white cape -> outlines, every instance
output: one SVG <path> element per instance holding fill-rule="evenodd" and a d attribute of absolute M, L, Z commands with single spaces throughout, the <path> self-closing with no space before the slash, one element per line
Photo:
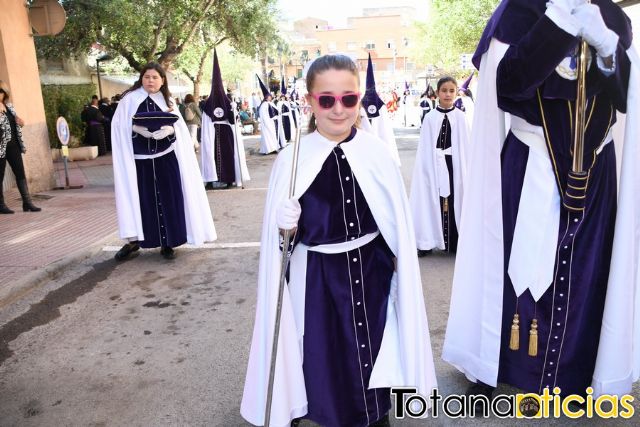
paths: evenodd
<path fill-rule="evenodd" d="M 360 129 L 354 139 L 341 146 L 367 200 L 380 231 L 390 248 L 397 257 L 397 273 L 394 273 L 381 349 L 374 365 L 369 387 L 376 388 L 402 385 L 417 388 L 425 397 L 437 386 L 419 269 L 413 236 L 413 228 L 400 171 L 390 158 L 385 143 Z M 292 147 L 286 147 L 278 157 L 272 170 L 263 223 L 256 316 L 241 409 L 242 416 L 254 425 L 264 425 L 264 416 L 281 260 L 278 231 L 275 219 L 276 208 L 287 198 L 293 152 Z M 299 300 L 292 301 L 306 285 L 292 282 L 285 286 L 276 367 L 271 424 L 276 427 L 288 426 L 292 418 L 307 414 L 307 401 L 302 366 L 302 343 L 298 339 L 299 335 L 294 310 Z M 295 198 L 299 198 L 312 183 L 336 143 L 321 136 L 317 131 L 301 139 Z"/>
<path fill-rule="evenodd" d="M 279 150 L 279 143 L 278 139 L 279 129 L 276 129 L 274 118 L 271 118 L 269 114 L 269 106 L 274 106 L 270 103 L 266 101 L 259 106 L 259 116 L 261 137 L 260 138 L 260 153 L 267 154 Z"/>
<path fill-rule="evenodd" d="M 141 103 L 149 96 L 164 111 L 170 110 L 160 92 L 150 95 L 141 87 L 125 95 L 118 105 L 112 121 L 112 149 L 116 203 L 120 237 L 124 239 L 144 240 L 141 216 L 132 138 L 132 118 Z M 200 177 L 200 173 L 191 138 L 185 122 L 181 115 L 176 111 L 179 118 L 174 124 L 176 141 L 174 147 L 180 170 L 188 243 L 197 245 L 217 238 L 209 203 Z"/>
<path fill-rule="evenodd" d="M 208 114 L 202 113 L 202 126 L 201 130 L 202 140 L 201 148 L 202 178 L 203 182 L 209 182 L 218 181 L 215 159 L 215 124 L 218 124 L 230 126 L 234 135 L 234 167 L 237 187 L 241 186 L 245 182 L 250 180 L 250 177 L 246 162 L 246 158 L 243 138 L 236 125 L 232 125 L 227 121 L 212 121 Z M 239 165 L 241 166 L 241 176 Z"/>
<path fill-rule="evenodd" d="M 468 214 L 463 215 L 453 283 L 450 311 L 442 357 L 461 371 L 472 381 L 478 380 L 496 386 L 499 366 L 503 289 L 504 283 L 502 207 L 500 154 L 505 135 L 505 114 L 497 107 L 496 90 L 496 69 L 508 46 L 494 39 L 482 58 L 472 137 L 472 150 L 468 188 L 463 203 Z M 593 381 L 594 395 L 629 393 L 640 375 L 640 274 L 638 270 L 640 258 L 640 197 L 637 191 L 640 186 L 640 171 L 635 165 L 639 156 L 638 137 L 640 133 L 640 76 L 638 68 L 640 62 L 634 46 L 627 51 L 632 63 L 627 99 L 626 129 L 620 131 L 624 134 L 623 151 L 613 252 L 599 345 Z"/>
<path fill-rule="evenodd" d="M 445 249 L 440 208 L 440 194 L 439 189 L 442 184 L 440 180 L 444 179 L 449 180 L 443 158 L 439 158 L 435 148 L 437 143 L 445 114 L 433 108 L 425 117 L 420 132 L 420 138 L 415 161 L 409 199 L 415 227 L 417 248 L 424 250 L 429 250 L 434 248 Z M 447 116 L 451 127 L 451 150 L 453 171 L 454 205 L 456 227 L 459 227 L 462 210 L 462 203 L 467 172 L 467 160 L 469 149 L 469 134 L 465 118 L 465 113 L 455 107 Z"/>
<path fill-rule="evenodd" d="M 399 167 L 401 164 L 396 141 L 393 129 L 393 125 L 385 104 L 383 105 L 378 112 L 379 113 L 378 117 L 373 117 L 370 122 L 372 131 L 372 133 L 385 142 L 386 142 L 394 160 Z"/>

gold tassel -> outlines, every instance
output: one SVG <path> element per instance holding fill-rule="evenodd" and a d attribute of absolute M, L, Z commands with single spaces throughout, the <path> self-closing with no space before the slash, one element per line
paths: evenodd
<path fill-rule="evenodd" d="M 514 316 L 511 328 L 511 332 L 509 348 L 512 350 L 519 350 L 519 315 L 516 313 Z"/>
<path fill-rule="evenodd" d="M 531 328 L 529 332 L 529 343 L 528 356 L 537 356 L 538 352 L 538 333 L 537 329 L 538 327 L 536 319 L 532 319 Z"/>

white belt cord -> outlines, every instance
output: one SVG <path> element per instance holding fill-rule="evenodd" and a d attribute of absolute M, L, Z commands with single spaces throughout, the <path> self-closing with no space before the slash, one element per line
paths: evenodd
<path fill-rule="evenodd" d="M 446 149 L 440 149 L 436 148 L 435 150 L 436 172 L 438 185 L 438 189 L 440 197 L 449 197 L 451 193 L 451 184 L 449 178 L 449 174 L 448 167 L 446 161 L 446 156 L 452 156 L 452 148 L 450 147 Z"/>
<path fill-rule="evenodd" d="M 160 157 L 165 155 L 175 150 L 175 146 L 176 145 L 172 144 L 171 145 L 167 150 L 153 154 L 146 155 L 140 154 L 134 154 L 134 159 L 139 160 L 152 159 Z"/>
<path fill-rule="evenodd" d="M 520 296 L 526 289 L 530 290 L 536 302 L 552 282 L 558 234 L 560 205 L 560 196 L 557 189 L 554 172 L 552 167 L 541 127 L 532 125 L 517 116 L 512 116 L 511 131 L 518 139 L 529 147 L 529 153 L 518 210 L 508 270 L 516 295 Z"/>
<path fill-rule="evenodd" d="M 290 274 L 288 286 L 291 299 L 301 353 L 303 354 L 302 350 L 304 330 L 304 322 L 307 262 L 309 251 L 327 254 L 335 254 L 344 253 L 361 247 L 373 241 L 381 232 L 377 231 L 376 232 L 367 234 L 357 239 L 341 243 L 312 246 L 308 246 L 301 243 L 297 244 L 291 256 L 290 264 Z"/>

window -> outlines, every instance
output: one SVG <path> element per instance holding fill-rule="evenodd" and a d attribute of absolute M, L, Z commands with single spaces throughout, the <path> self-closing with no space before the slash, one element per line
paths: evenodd
<path fill-rule="evenodd" d="M 371 50 L 375 49 L 375 42 L 371 41 L 367 41 L 365 44 L 365 49 L 367 50 Z"/>
<path fill-rule="evenodd" d="M 395 47 L 395 42 L 392 40 L 388 40 L 386 43 L 386 48 L 389 49 L 394 49 Z"/>

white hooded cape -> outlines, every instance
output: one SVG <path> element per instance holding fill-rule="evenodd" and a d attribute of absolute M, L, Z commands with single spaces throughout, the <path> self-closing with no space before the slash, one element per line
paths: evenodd
<path fill-rule="evenodd" d="M 243 138 L 236 125 L 231 125 L 227 120 L 219 121 L 212 121 L 208 114 L 202 114 L 202 126 L 201 130 L 202 138 L 201 150 L 202 178 L 203 182 L 212 182 L 218 180 L 216 169 L 215 156 L 215 124 L 231 126 L 234 137 L 234 167 L 237 186 L 241 186 L 243 182 L 249 181 L 250 177 L 246 162 L 246 158 Z M 240 175 L 239 164 L 241 167 L 242 175 Z"/>
<path fill-rule="evenodd" d="M 496 69 L 508 46 L 494 39 L 482 58 L 472 137 L 473 136 L 469 180 L 464 201 L 465 211 L 462 220 L 453 285 L 450 310 L 442 357 L 461 371 L 472 381 L 478 380 L 496 386 L 499 366 L 503 291 L 504 283 L 502 206 L 500 153 L 505 136 L 505 114 L 497 107 L 496 88 Z M 592 383 L 595 395 L 610 394 L 622 395 L 631 391 L 632 385 L 640 376 L 640 237 L 640 171 L 635 164 L 640 156 L 638 137 L 640 133 L 640 59 L 633 45 L 627 52 L 632 64 L 627 97 L 626 129 L 614 129 L 615 133 L 624 134 L 622 164 L 620 174 L 617 212 L 613 251 L 597 359 Z"/>
<path fill-rule="evenodd" d="M 418 262 L 416 256 L 412 222 L 400 172 L 389 157 L 386 144 L 374 136 L 359 130 L 354 139 L 341 146 L 357 179 L 383 237 L 397 258 L 397 272 L 393 274 L 385 328 L 381 348 L 373 369 L 369 387 L 376 388 L 402 385 L 416 387 L 421 394 L 427 395 L 437 386 Z M 287 198 L 293 152 L 292 147 L 286 147 L 277 158 L 272 171 L 263 222 L 256 317 L 241 410 L 242 416 L 254 425 L 263 425 L 281 260 L 278 231 L 275 218 L 277 208 Z M 294 309 L 304 298 L 305 283 L 292 283 L 285 287 L 282 311 L 271 418 L 271 425 L 275 427 L 287 427 L 291 419 L 307 414 L 307 401 L 302 366 L 302 331 L 298 332 Z M 301 139 L 295 198 L 299 198 L 312 183 L 336 143 L 321 136 L 317 131 Z"/>
<path fill-rule="evenodd" d="M 149 96 L 163 111 L 170 111 L 161 93 L 149 94 L 141 87 L 125 95 L 118 105 L 112 121 L 112 149 L 116 203 L 120 237 L 124 239 L 144 240 L 141 216 L 132 138 L 132 119 L 141 103 Z M 217 237 L 209 204 L 201 179 L 197 159 L 194 152 L 192 140 L 183 117 L 178 113 L 178 119 L 174 124 L 176 142 L 174 143 L 175 153 L 179 166 L 182 187 L 188 243 L 196 245 L 209 241 L 214 241 Z"/>
<path fill-rule="evenodd" d="M 279 150 L 278 131 L 275 125 L 274 119 L 269 116 L 269 106 L 273 106 L 271 102 L 263 101 L 259 108 L 259 116 L 261 137 L 260 140 L 260 153 L 267 154 Z"/>
<path fill-rule="evenodd" d="M 421 128 L 420 137 L 414 168 L 409 199 L 415 227 L 417 248 L 424 250 L 429 250 L 434 248 L 445 249 L 440 208 L 439 179 L 449 179 L 445 169 L 439 168 L 443 159 L 439 159 L 435 148 L 437 143 L 445 114 L 433 108 L 425 117 Z M 462 202 L 467 172 L 467 161 L 469 150 L 469 134 L 464 113 L 455 107 L 452 111 L 446 113 L 451 127 L 451 150 L 453 171 L 454 206 L 456 226 L 459 227 L 462 210 Z"/>

